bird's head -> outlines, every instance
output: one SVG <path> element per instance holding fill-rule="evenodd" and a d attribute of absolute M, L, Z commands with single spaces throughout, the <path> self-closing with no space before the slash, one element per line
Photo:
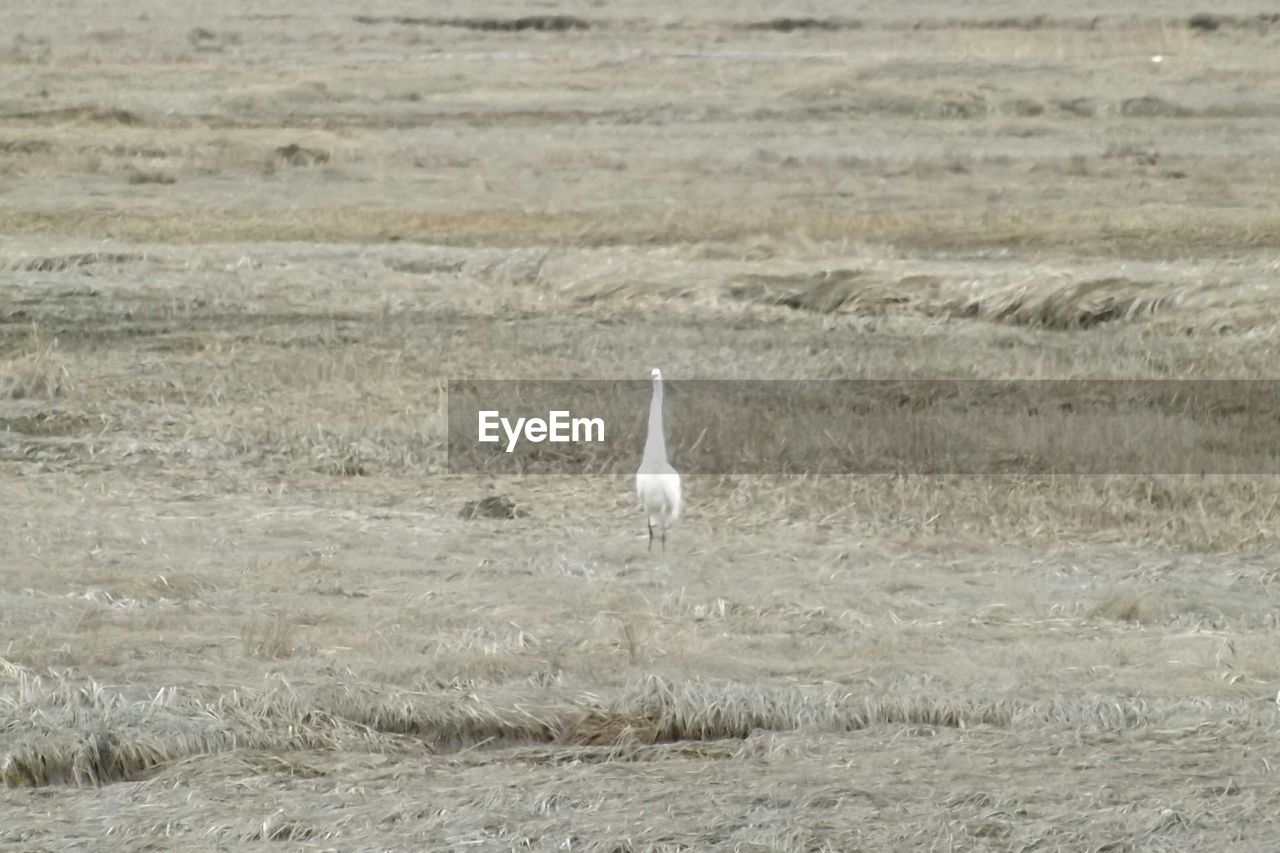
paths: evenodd
<path fill-rule="evenodd" d="M 655 380 L 662 380 L 662 375 L 660 369 L 656 368 L 651 369 L 651 378 Z"/>

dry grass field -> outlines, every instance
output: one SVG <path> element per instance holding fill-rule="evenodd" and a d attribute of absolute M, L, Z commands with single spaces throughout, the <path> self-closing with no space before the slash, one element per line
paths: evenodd
<path fill-rule="evenodd" d="M 687 512 L 663 555 L 650 552 L 629 479 L 617 476 L 464 476 L 445 472 L 445 381 L 458 378 L 643 378 L 658 364 L 677 389 L 681 378 L 1280 378 L 1280 20 L 1258 4 L 1104 3 L 750 1 L 706 7 L 669 0 L 516 2 L 4 2 L 0 58 L 0 847 L 10 849 L 1266 851 L 1280 849 L 1280 561 L 1280 482 L 1269 476 L 704 477 L 686 481 Z M 524 510 L 511 520 L 462 517 L 464 505 L 494 495 Z"/>

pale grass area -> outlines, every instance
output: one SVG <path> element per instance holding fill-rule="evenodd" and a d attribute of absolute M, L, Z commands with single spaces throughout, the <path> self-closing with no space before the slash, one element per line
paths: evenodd
<path fill-rule="evenodd" d="M 1280 216 L 1266 210 L 1186 211 L 1167 204 L 1136 212 L 1105 209 L 1071 211 L 999 211 L 978 215 L 958 211 L 894 213 L 830 213 L 799 208 L 761 213 L 692 207 L 656 212 L 610 208 L 564 213 L 538 208 L 451 213 L 407 213 L 393 209 L 350 208 L 293 210 L 230 209 L 180 209 L 159 213 L 105 213 L 88 210 L 0 210 L 0 229 L 21 236 L 80 233 L 126 242 L 244 242 L 263 237 L 281 241 L 318 242 L 404 240 L 465 246 L 484 246 L 504 237 L 516 246 L 610 246 L 652 242 L 744 241 L 759 236 L 794 232 L 823 241 L 845 239 L 960 252 L 994 246 L 1061 250 L 1076 244 L 1094 244 L 1108 255 L 1130 254 L 1143 259 L 1196 250 L 1220 248 L 1241 252 L 1264 249 L 1280 240 Z"/>
<path fill-rule="evenodd" d="M 1274 189 L 1279 29 L 1228 3 L 1217 31 L 1192 31 L 1184 4 L 1088 4 L 1065 11 L 1002 2 L 960 12 L 951 4 L 740 3 L 713 15 L 663 0 L 636 6 L 566 2 L 538 12 L 581 16 L 587 30 L 502 32 L 471 23 L 357 22 L 343 4 L 146 4 L 67 23 L 18 0 L 0 61 L 0 561 L 0 846 L 43 851 L 83 846 L 235 848 L 282 841 L 300 849 L 1257 850 L 1277 847 L 1278 495 L 1273 476 L 687 477 L 687 511 L 661 555 L 650 555 L 629 479 L 610 476 L 465 476 L 446 473 L 446 381 L 471 377 L 641 379 L 657 364 L 677 389 L 682 378 L 1274 378 L 1280 374 Z M 504 495 L 528 514 L 506 521 L 460 518 L 464 503 Z M 430 16 L 508 19 L 516 12 L 444 3 Z M 390 0 L 359 11 L 380 19 L 426 14 Z M 780 17 L 816 19 L 804 30 L 778 31 Z"/>
<path fill-rule="evenodd" d="M 718 495 L 704 487 L 667 560 L 648 560 L 621 482 L 495 483 L 538 515 L 510 522 L 465 522 L 451 512 L 475 485 L 436 477 L 423 498 L 297 482 L 282 495 L 265 489 L 159 503 L 129 494 L 122 480 L 75 482 L 55 477 L 18 495 L 33 521 L 7 536 L 10 582 L 3 601 L 6 627 L 4 725 L 13 738 L 2 760 L 9 785 L 114 783 L 96 793 L 66 792 L 90 826 L 141 841 L 157 826 L 118 797 L 142 797 L 176 831 L 232 841 L 294 825 L 303 837 L 433 846 L 482 826 L 497 811 L 536 835 L 590 826 L 604 838 L 621 828 L 645 844 L 664 837 L 644 816 L 660 789 L 699 782 L 684 797 L 681 837 L 708 831 L 708 843 L 793 831 L 819 817 L 821 804 L 852 798 L 888 843 L 941 824 L 925 814 L 918 787 L 922 773 L 948 792 L 928 800 L 952 820 L 985 821 L 1028 840 L 1070 810 L 1089 812 L 1089 824 L 1060 830 L 1078 842 L 1162 820 L 1171 793 L 1196 826 L 1268 806 L 1263 765 L 1239 756 L 1265 751 L 1276 656 L 1270 560 L 1065 542 L 1051 549 L 991 545 L 991 536 L 885 530 L 849 511 L 820 523 L 796 516 L 795 491 L 766 483 Z M 1128 789 L 1101 809 L 1086 781 L 1118 751 L 1127 771 L 1104 771 Z M 197 811 L 174 791 L 242 788 L 246 797 Z M 339 820 L 326 810 L 352 785 L 385 792 L 358 800 Z M 991 812 L 992 799 L 1048 815 L 1036 822 Z M 803 832 L 848 844 L 854 836 L 821 821 Z M 1043 769 L 1063 749 L 1073 761 L 1050 782 Z M 418 817 L 390 836 L 383 824 L 405 808 Z M 751 811 L 749 797 L 777 797 L 776 813 Z M 1234 787 L 1246 797 L 1223 802 L 1202 792 Z M 748 794 L 750 771 L 772 777 Z M 1168 748 L 1180 755 L 1176 773 L 1163 755 Z"/>

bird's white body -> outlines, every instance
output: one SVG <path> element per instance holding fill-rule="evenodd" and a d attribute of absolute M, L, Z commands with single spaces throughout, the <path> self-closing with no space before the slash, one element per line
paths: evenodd
<path fill-rule="evenodd" d="M 669 465 L 664 465 L 666 470 L 647 472 L 642 466 L 636 477 L 637 493 L 641 506 L 649 517 L 649 524 L 665 528 L 678 519 L 681 511 L 681 484 L 679 474 Z"/>
<path fill-rule="evenodd" d="M 680 517 L 682 506 L 681 485 L 680 476 L 667 460 L 662 410 L 663 396 L 661 371 L 656 368 L 652 370 L 653 390 L 644 455 L 636 476 L 636 491 L 641 506 L 647 515 L 651 549 L 655 526 L 659 530 L 664 551 L 667 528 Z"/>

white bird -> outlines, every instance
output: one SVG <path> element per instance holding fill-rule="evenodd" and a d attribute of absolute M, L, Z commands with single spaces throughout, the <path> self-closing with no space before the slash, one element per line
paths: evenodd
<path fill-rule="evenodd" d="M 649 548 L 651 552 L 655 525 L 659 527 L 664 554 L 667 529 L 679 516 L 681 509 L 681 484 L 679 475 L 669 463 L 666 451 L 662 408 L 663 400 L 662 374 L 657 367 L 651 371 L 653 390 L 649 414 L 648 428 L 643 458 L 636 476 L 636 490 L 641 506 L 648 516 Z"/>

